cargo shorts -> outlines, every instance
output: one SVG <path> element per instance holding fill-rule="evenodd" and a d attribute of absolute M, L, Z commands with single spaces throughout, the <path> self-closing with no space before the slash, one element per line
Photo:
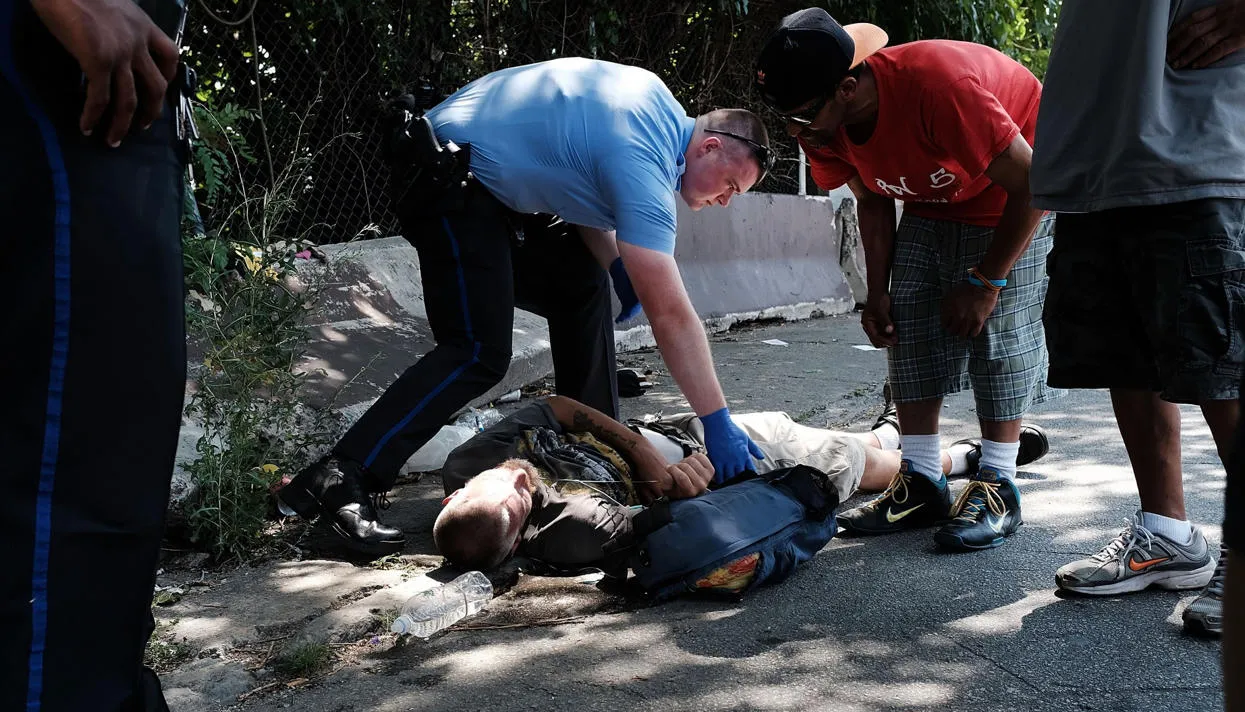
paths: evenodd
<path fill-rule="evenodd" d="M 863 477 L 865 466 L 865 447 L 860 439 L 854 435 L 802 425 L 783 412 L 731 414 L 732 421 L 755 442 L 765 455 L 764 459 L 752 461 L 758 475 L 778 469 L 800 465 L 812 467 L 827 475 L 837 490 L 841 503 L 854 495 Z M 693 413 L 667 416 L 646 421 L 632 420 L 629 425 L 659 432 L 677 441 L 686 439 L 695 449 L 703 449 L 705 441 L 703 426 Z"/>
<path fill-rule="evenodd" d="M 1170 402 L 1191 404 L 1239 397 L 1245 353 L 1245 199 L 1208 199 L 1174 204 L 1123 208 L 1092 213 L 1059 214 L 1048 266 L 1050 281 L 1044 316 L 1050 359 L 1049 384 L 1060 388 L 1112 388 L 1154 391 Z"/>

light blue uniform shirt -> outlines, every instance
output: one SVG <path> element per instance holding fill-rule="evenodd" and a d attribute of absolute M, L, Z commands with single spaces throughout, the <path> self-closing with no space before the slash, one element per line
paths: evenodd
<path fill-rule="evenodd" d="M 684 152 L 691 139 L 694 123 L 657 76 L 643 69 L 583 58 L 564 58 L 497 71 L 468 84 L 427 113 L 440 140 L 471 145 L 471 168 L 478 180 L 506 206 L 520 213 L 552 213 L 571 223 L 617 232 L 617 240 L 673 255 L 676 230 L 676 194 L 684 168 Z"/>

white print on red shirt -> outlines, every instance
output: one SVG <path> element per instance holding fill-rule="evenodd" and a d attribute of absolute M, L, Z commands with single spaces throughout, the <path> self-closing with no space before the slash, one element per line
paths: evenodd
<path fill-rule="evenodd" d="M 905 194 L 915 196 L 917 194 L 906 186 L 906 177 L 900 176 L 900 185 L 891 185 L 879 178 L 874 180 L 879 189 L 885 194 L 893 193 L 901 196 Z"/>
<path fill-rule="evenodd" d="M 880 178 L 875 178 L 875 183 L 881 193 L 885 195 L 905 196 L 912 196 L 923 202 L 949 202 L 950 198 L 919 198 L 917 193 L 908 187 L 906 181 L 906 176 L 900 176 L 898 185 L 888 183 Z M 950 172 L 944 167 L 940 167 L 936 172 L 929 174 L 930 184 L 930 189 L 936 190 L 950 186 L 958 181 L 955 174 Z"/>
<path fill-rule="evenodd" d="M 931 188 L 940 188 L 954 183 L 956 179 L 954 175 L 946 170 L 944 167 L 940 167 L 938 171 L 930 174 Z"/>

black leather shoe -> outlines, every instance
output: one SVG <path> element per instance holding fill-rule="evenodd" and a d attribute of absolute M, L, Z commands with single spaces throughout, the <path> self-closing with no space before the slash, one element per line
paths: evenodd
<path fill-rule="evenodd" d="M 1019 440 L 1019 448 L 1016 461 L 1017 467 L 1023 467 L 1039 459 L 1049 452 L 1049 441 L 1046 432 L 1039 426 L 1032 424 L 1026 423 L 1022 425 Z M 968 466 L 966 473 L 971 476 L 978 472 L 981 455 L 981 438 L 967 438 L 957 441 L 952 445 L 969 444 L 973 448 L 966 456 Z"/>
<path fill-rule="evenodd" d="M 1045 430 L 1036 425 L 1026 423 L 1022 425 L 1019 440 L 1020 446 L 1017 457 L 1017 466 L 1022 467 L 1039 459 L 1049 452 L 1049 440 Z"/>
<path fill-rule="evenodd" d="M 894 427 L 897 432 L 901 432 L 900 429 L 896 406 L 893 401 L 887 401 L 883 410 L 876 419 L 870 430 L 874 430 L 887 425 Z"/>
<path fill-rule="evenodd" d="M 383 524 L 363 486 L 364 476 L 361 465 L 329 455 L 304 470 L 277 493 L 278 499 L 309 522 L 318 518 L 321 527 L 332 531 L 350 551 L 377 557 L 399 552 L 406 542 L 403 531 Z"/>

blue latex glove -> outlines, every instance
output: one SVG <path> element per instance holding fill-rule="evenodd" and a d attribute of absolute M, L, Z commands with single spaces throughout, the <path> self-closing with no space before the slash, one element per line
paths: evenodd
<path fill-rule="evenodd" d="M 621 304 L 620 311 L 614 323 L 621 323 L 637 317 L 641 311 L 641 306 L 630 279 L 624 267 L 621 257 L 615 259 L 610 265 L 609 270 L 614 290 Z"/>
<path fill-rule="evenodd" d="M 730 419 L 729 408 L 724 408 L 699 418 L 705 430 L 705 443 L 710 461 L 714 468 L 714 481 L 719 484 L 730 480 L 744 471 L 753 469 L 751 457 L 764 460 L 764 455 L 757 445 Z"/>

